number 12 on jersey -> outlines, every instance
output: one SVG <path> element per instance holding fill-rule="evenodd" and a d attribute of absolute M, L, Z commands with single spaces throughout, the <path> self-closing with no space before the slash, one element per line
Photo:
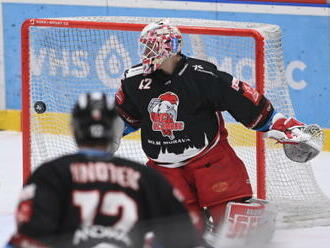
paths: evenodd
<path fill-rule="evenodd" d="M 121 217 L 112 227 L 125 233 L 129 232 L 134 225 L 138 219 L 138 209 L 135 200 L 130 197 L 125 193 L 121 191 L 108 191 L 103 194 L 98 190 L 88 190 L 84 191 L 78 190 L 73 191 L 73 202 L 74 206 L 79 207 L 82 224 L 88 226 L 94 224 L 94 220 L 97 215 L 109 216 L 116 217 Z"/>

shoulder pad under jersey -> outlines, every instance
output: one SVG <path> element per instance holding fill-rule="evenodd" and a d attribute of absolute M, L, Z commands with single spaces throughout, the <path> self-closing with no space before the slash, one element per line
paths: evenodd
<path fill-rule="evenodd" d="M 128 78 L 138 75 L 143 73 L 143 67 L 144 66 L 140 65 L 136 67 L 131 67 L 131 68 L 125 71 L 124 76 L 125 79 Z"/>

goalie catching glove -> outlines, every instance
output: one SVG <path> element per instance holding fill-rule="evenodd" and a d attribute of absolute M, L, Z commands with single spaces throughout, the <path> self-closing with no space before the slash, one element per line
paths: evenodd
<path fill-rule="evenodd" d="M 270 138 L 274 139 L 283 144 L 284 151 L 287 157 L 291 160 L 296 162 L 303 163 L 308 161 L 312 159 L 318 155 L 323 146 L 323 139 L 324 137 L 322 129 L 316 124 L 307 125 L 293 118 L 286 118 L 282 113 L 276 113 L 273 118 L 272 123 L 266 136 Z"/>

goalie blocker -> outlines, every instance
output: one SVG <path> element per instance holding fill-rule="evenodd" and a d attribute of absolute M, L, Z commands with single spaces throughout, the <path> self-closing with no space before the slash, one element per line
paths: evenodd
<path fill-rule="evenodd" d="M 324 141 L 324 134 L 321 128 L 317 124 L 305 125 L 304 123 L 300 122 L 293 118 L 286 118 L 282 113 L 276 113 L 272 119 L 272 123 L 270 127 L 268 132 L 266 133 L 266 137 L 274 139 L 283 144 L 283 148 L 286 155 L 289 159 L 295 162 L 304 163 L 312 159 L 317 156 L 322 149 Z"/>

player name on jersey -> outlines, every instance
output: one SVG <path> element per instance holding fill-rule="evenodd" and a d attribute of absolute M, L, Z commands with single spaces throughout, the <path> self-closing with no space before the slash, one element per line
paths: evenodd
<path fill-rule="evenodd" d="M 112 163 L 102 162 L 90 162 L 86 163 L 74 163 L 70 165 L 70 169 L 72 174 L 73 181 L 77 183 L 98 182 L 109 182 L 120 185 L 120 186 L 130 188 L 134 190 L 138 190 L 139 188 L 138 181 L 140 177 L 140 173 L 137 171 L 131 168 L 123 166 L 117 166 Z"/>

